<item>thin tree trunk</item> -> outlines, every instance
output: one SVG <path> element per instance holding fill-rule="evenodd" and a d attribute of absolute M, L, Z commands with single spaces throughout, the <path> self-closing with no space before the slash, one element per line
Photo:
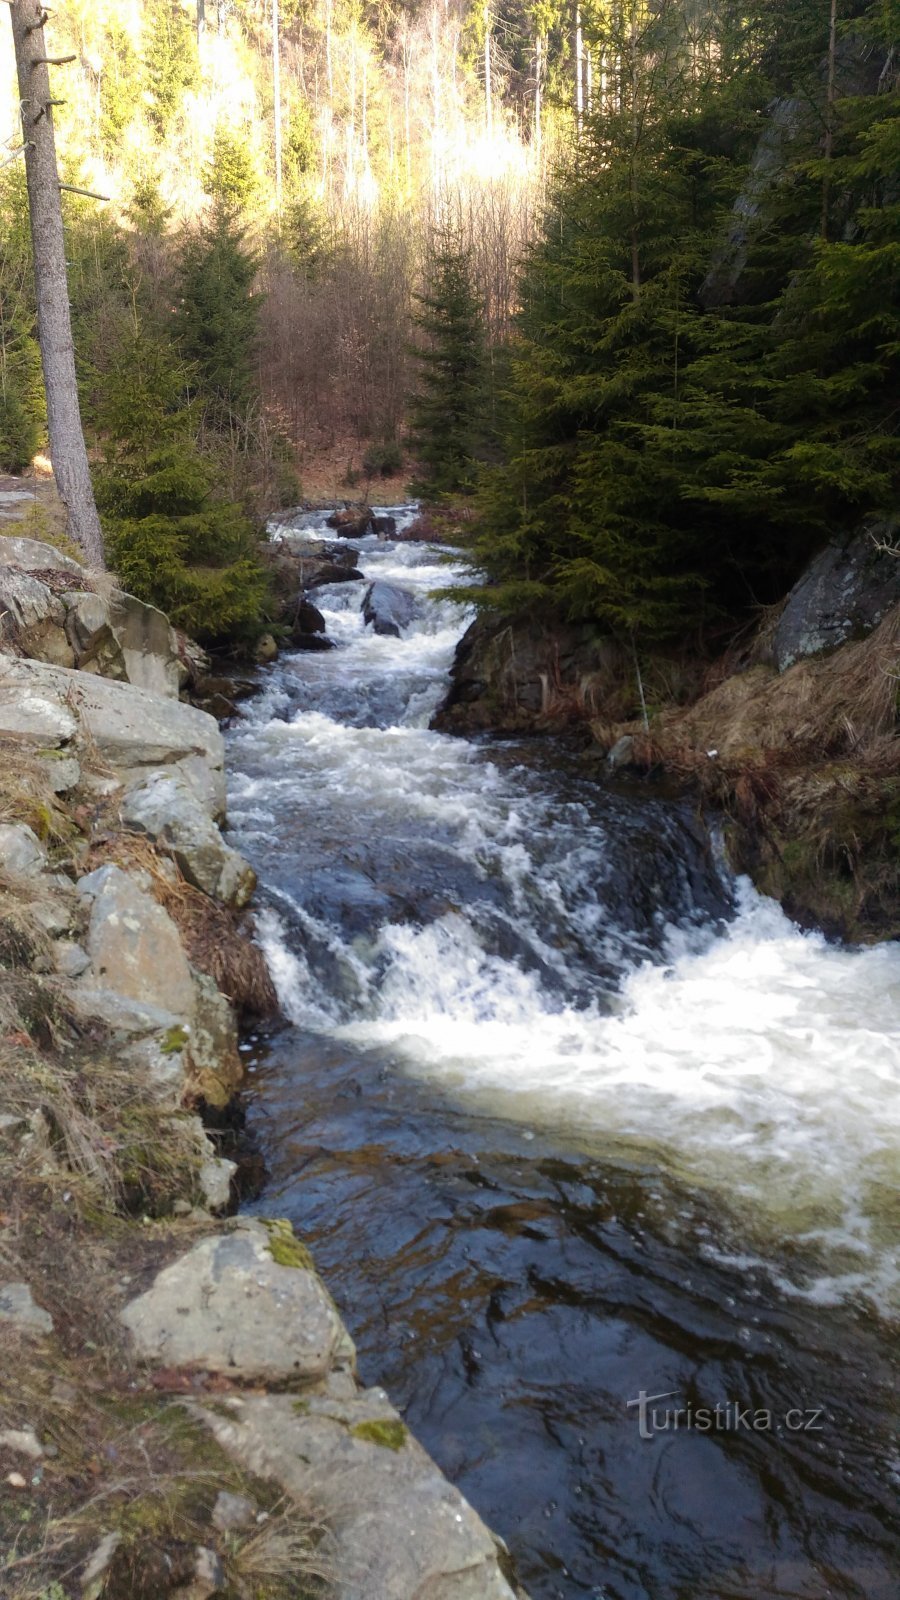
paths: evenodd
<path fill-rule="evenodd" d="M 831 179 L 830 167 L 833 155 L 834 135 L 834 110 L 836 94 L 836 44 L 837 0 L 830 0 L 828 63 L 825 118 L 824 157 L 825 166 L 822 185 L 821 236 L 824 241 L 828 238 Z"/>
<path fill-rule="evenodd" d="M 196 29 L 198 44 L 201 45 L 206 31 L 206 23 L 205 0 L 197 0 L 196 9 Z"/>
<path fill-rule="evenodd" d="M 534 106 L 534 128 L 533 135 L 536 148 L 540 151 L 542 140 L 542 111 L 543 89 L 543 73 L 544 69 L 543 52 L 544 41 L 542 33 L 538 32 L 535 37 L 535 83 Z"/>
<path fill-rule="evenodd" d="M 13 0 L 11 12 L 24 134 L 26 170 L 38 316 L 38 331 L 46 393 L 50 450 L 57 486 L 67 512 L 69 533 L 82 548 L 91 565 L 105 566 L 102 533 L 94 497 L 80 414 L 65 258 L 65 248 L 51 103 L 52 98 L 42 20 L 44 15 L 40 0 Z"/>
<path fill-rule="evenodd" d="M 282 109 L 281 100 L 279 0 L 272 0 L 272 40 L 275 154 L 276 178 L 276 204 L 279 223 L 282 211 L 283 185 Z"/>
<path fill-rule="evenodd" d="M 581 5 L 576 5 L 575 12 L 575 102 L 577 130 L 581 131 L 583 123 L 584 101 L 584 53 Z"/>
<path fill-rule="evenodd" d="M 484 13 L 485 36 L 484 45 L 485 102 L 486 116 L 486 125 L 488 136 L 492 135 L 493 127 L 492 63 L 491 58 L 491 11 L 490 4 L 484 4 Z"/>

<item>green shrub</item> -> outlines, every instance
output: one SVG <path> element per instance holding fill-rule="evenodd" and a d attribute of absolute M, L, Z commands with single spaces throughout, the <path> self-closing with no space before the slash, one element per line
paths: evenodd
<path fill-rule="evenodd" d="M 388 477 L 396 475 L 403 470 L 403 455 L 400 445 L 395 441 L 385 441 L 369 446 L 363 458 L 364 472 L 371 477 L 377 476 Z"/>

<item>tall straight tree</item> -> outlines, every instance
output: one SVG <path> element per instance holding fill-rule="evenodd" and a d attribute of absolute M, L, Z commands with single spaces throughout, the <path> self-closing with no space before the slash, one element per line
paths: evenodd
<path fill-rule="evenodd" d="M 103 536 L 95 502 L 79 406 L 65 256 L 65 244 L 54 134 L 49 66 L 63 64 L 48 57 L 43 26 L 46 15 L 39 0 L 11 0 L 11 14 L 21 105 L 38 319 L 38 331 L 46 395 L 50 451 L 59 492 L 67 510 L 68 530 L 93 565 L 104 566 Z"/>

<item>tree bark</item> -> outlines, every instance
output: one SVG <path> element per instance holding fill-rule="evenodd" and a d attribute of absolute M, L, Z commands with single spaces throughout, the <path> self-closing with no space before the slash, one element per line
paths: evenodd
<path fill-rule="evenodd" d="M 93 566 L 105 566 L 102 533 L 92 486 L 79 406 L 65 256 L 65 247 L 48 70 L 40 0 L 12 0 L 11 12 L 24 134 L 26 170 L 38 316 L 38 331 L 46 394 L 50 451 L 58 490 L 67 510 L 68 530 Z"/>
<path fill-rule="evenodd" d="M 276 190 L 276 205 L 279 224 L 281 219 L 283 198 L 283 163 L 280 46 L 279 5 L 277 0 L 272 0 L 272 44 L 273 78 Z"/>

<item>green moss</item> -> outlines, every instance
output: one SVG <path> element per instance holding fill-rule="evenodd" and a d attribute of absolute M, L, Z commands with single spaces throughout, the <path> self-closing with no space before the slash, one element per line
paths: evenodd
<path fill-rule="evenodd" d="M 360 1439 L 397 1452 L 403 1448 L 408 1436 L 408 1429 L 400 1420 L 377 1420 L 373 1419 L 358 1423 L 350 1431 L 354 1438 Z"/>
<path fill-rule="evenodd" d="M 284 1219 L 262 1219 L 269 1234 L 268 1252 L 276 1264 L 286 1267 L 311 1271 L 315 1270 L 313 1259 L 307 1247 L 296 1238 L 291 1223 Z"/>
<path fill-rule="evenodd" d="M 168 1030 L 163 1036 L 160 1045 L 161 1052 L 165 1055 L 170 1055 L 182 1052 L 187 1045 L 189 1036 L 186 1028 L 180 1025 L 176 1025 Z"/>

